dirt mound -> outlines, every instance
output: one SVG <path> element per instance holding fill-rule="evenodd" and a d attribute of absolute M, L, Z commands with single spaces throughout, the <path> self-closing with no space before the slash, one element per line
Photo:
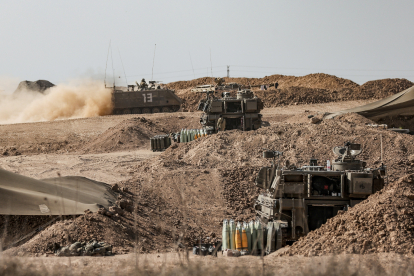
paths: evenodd
<path fill-rule="evenodd" d="M 298 87 L 313 88 L 335 90 L 347 88 L 351 88 L 354 89 L 359 87 L 359 85 L 349 80 L 326 74 L 320 73 L 312 74 L 300 77 L 280 75 L 273 75 L 262 78 L 224 78 L 226 83 L 236 82 L 245 86 L 278 83 L 280 89 L 292 87 Z M 180 81 L 167 84 L 168 88 L 177 90 L 184 89 L 193 88 L 198 85 L 214 84 L 213 78 L 209 77 L 205 77 L 189 81 Z"/>
<path fill-rule="evenodd" d="M 65 246 L 75 241 L 87 241 L 94 240 L 105 241 L 112 244 L 114 247 L 114 252 L 121 253 L 125 250 L 130 250 L 134 245 L 130 242 L 134 240 L 132 237 L 133 232 L 127 223 L 119 223 L 123 219 L 117 218 L 118 222 L 108 217 L 98 214 L 87 214 L 80 217 L 59 221 L 48 227 L 26 243 L 18 248 L 12 248 L 6 251 L 8 255 L 18 255 L 20 251 L 26 254 L 34 254 L 53 253 L 55 243 L 61 246 Z"/>
<path fill-rule="evenodd" d="M 359 91 L 361 99 L 368 99 L 372 98 L 377 99 L 388 97 L 397 93 L 405 90 L 413 86 L 414 83 L 406 79 L 400 79 L 396 78 L 394 79 L 383 79 L 379 80 L 369 81 L 360 86 Z"/>
<path fill-rule="evenodd" d="M 224 168 L 229 169 L 239 167 L 243 165 L 262 165 L 264 161 L 261 157 L 261 149 L 266 148 L 284 151 L 284 159 L 289 159 L 290 163 L 299 165 L 307 163 L 312 156 L 317 157 L 321 160 L 331 160 L 335 158 L 332 148 L 350 140 L 360 143 L 365 147 L 361 158 L 367 161 L 369 166 L 376 166 L 380 153 L 380 147 L 379 138 L 382 133 L 384 145 L 385 157 L 384 162 L 389 164 L 389 168 L 394 166 L 401 160 L 405 160 L 409 152 L 414 150 L 414 146 L 410 144 L 414 137 L 380 129 L 364 126 L 372 121 L 354 113 L 342 115 L 334 119 L 324 120 L 318 124 L 311 124 L 308 119 L 309 111 L 298 115 L 295 120 L 301 123 L 287 124 L 283 122 L 275 123 L 269 127 L 264 127 L 254 132 L 245 132 L 234 130 L 200 139 L 190 143 L 179 144 L 169 149 L 163 154 L 162 161 L 163 166 L 175 169 L 184 165 L 213 169 Z M 395 167 L 399 172 L 397 177 L 403 176 L 400 168 Z M 301 120 L 301 116 L 305 119 Z"/>
<path fill-rule="evenodd" d="M 88 143 L 82 148 L 85 153 L 95 153 L 121 151 L 136 149 L 140 148 L 149 149 L 149 142 L 151 137 L 161 134 L 168 134 L 173 132 L 177 132 L 182 128 L 198 128 L 200 127 L 199 123 L 194 120 L 189 120 L 184 116 L 171 115 L 167 121 L 165 118 L 155 119 L 148 119 L 144 117 L 136 117 L 123 121 L 115 126 L 110 128 Z"/>
<path fill-rule="evenodd" d="M 83 147 L 84 151 L 89 153 L 94 152 L 94 153 L 103 152 L 109 152 L 133 149 L 148 146 L 149 139 L 153 136 L 159 134 L 165 134 L 167 130 L 155 124 L 150 120 L 143 117 L 135 117 L 137 118 L 128 119 L 122 122 L 102 133 L 95 139 Z"/>
<path fill-rule="evenodd" d="M 414 234 L 412 230 L 414 221 L 414 175 L 412 174 L 404 177 L 386 187 L 382 191 L 378 192 L 359 204 L 345 212 L 329 220 L 317 230 L 310 232 L 307 236 L 300 239 L 291 247 L 287 250 L 285 254 L 303 255 L 308 256 L 320 255 L 330 253 L 367 253 L 390 252 L 405 254 L 414 253 Z M 414 158 L 410 165 L 414 167 Z"/>
<path fill-rule="evenodd" d="M 402 91 L 414 85 L 413 83 L 405 79 L 387 79 L 370 81 L 360 86 L 349 80 L 326 74 L 318 73 L 300 77 L 277 75 L 267 76 L 263 78 L 224 78 L 227 83 L 236 82 L 246 86 L 253 85 L 269 84 L 278 82 L 278 89 L 271 89 L 263 91 L 256 88 L 253 89 L 256 95 L 262 99 L 265 107 L 275 107 L 279 106 L 301 104 L 324 103 L 340 101 L 379 99 L 390 96 L 394 94 Z M 195 111 L 200 100 L 205 96 L 204 94 L 191 92 L 191 89 L 198 85 L 210 84 L 214 83 L 212 79 L 207 77 L 194 80 L 174 82 L 167 85 L 169 88 L 178 90 L 177 95 L 183 99 L 182 108 L 183 111 Z"/>
<path fill-rule="evenodd" d="M 14 92 L 14 94 L 17 94 L 26 91 L 30 91 L 35 92 L 44 93 L 47 89 L 55 86 L 54 84 L 46 80 L 38 80 L 34 82 L 25 80 L 27 81 L 24 81 L 20 82 L 17 88 Z"/>
<path fill-rule="evenodd" d="M 0 242 L 3 248 L 3 249 L 18 241 L 18 240 L 39 228 L 39 227 L 52 220 L 52 217 L 46 216 L 12 216 L 0 215 Z"/>
<path fill-rule="evenodd" d="M 348 88 L 353 89 L 358 88 L 359 85 L 350 80 L 336 77 L 332 75 L 321 73 L 316 73 L 299 77 L 291 76 L 277 75 L 267 76 L 263 78 L 230 78 L 227 82 L 236 82 L 240 83 L 244 85 L 256 85 L 276 83 L 276 81 L 279 85 L 278 88 L 282 89 L 286 88 L 295 87 L 301 87 L 315 89 L 319 89 L 336 90 Z"/>
<path fill-rule="evenodd" d="M 269 108 L 288 105 L 304 104 L 323 103 L 341 100 L 346 100 L 341 98 L 342 96 L 335 92 L 324 89 L 297 87 L 288 87 L 290 88 L 276 89 L 272 89 L 264 91 L 255 89 L 254 91 L 255 95 L 261 99 L 264 105 L 264 107 Z M 189 111 L 194 112 L 197 108 L 200 100 L 206 97 L 205 94 L 191 92 L 190 89 L 186 89 L 177 93 L 183 101 L 181 106 L 183 111 Z M 230 96 L 236 96 L 236 92 L 231 92 Z"/>

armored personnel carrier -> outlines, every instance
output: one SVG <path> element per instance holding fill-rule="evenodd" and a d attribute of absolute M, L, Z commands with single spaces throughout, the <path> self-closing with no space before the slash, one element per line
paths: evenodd
<path fill-rule="evenodd" d="M 200 122 L 203 128 L 209 129 L 214 132 L 216 132 L 217 122 L 220 117 L 225 118 L 226 125 L 225 130 L 239 129 L 244 131 L 257 129 L 261 127 L 262 122 L 261 120 L 262 116 L 260 112 L 263 108 L 263 104 L 260 98 L 256 97 L 251 90 L 247 89 L 237 91 L 236 97 L 232 97 L 229 92 L 222 92 L 221 98 L 217 98 L 215 95 L 216 91 L 213 87 L 202 87 L 192 90 L 199 93 L 206 93 L 206 98 L 199 102 L 198 110 L 205 112 L 200 116 Z"/>
<path fill-rule="evenodd" d="M 342 147 L 336 147 L 332 149 L 338 157 L 333 163 L 331 168 L 318 165 L 316 159 L 311 159 L 309 165 L 298 168 L 283 168 L 275 162 L 281 156 L 283 152 L 271 151 L 263 151 L 263 157 L 273 159 L 271 166 L 261 168 L 255 182 L 258 187 L 265 189 L 266 193 L 259 195 L 254 207 L 263 224 L 267 225 L 266 253 L 270 253 L 284 246 L 289 245 L 309 232 L 318 228 L 330 218 L 347 209 L 354 206 L 365 199 L 370 195 L 382 189 L 386 178 L 386 168 L 383 164 L 378 168 L 374 169 L 366 168 L 366 162 L 356 159 L 356 156 L 362 152 L 360 144 L 353 144 L 348 142 Z"/>
<path fill-rule="evenodd" d="M 114 108 L 113 110 L 113 114 L 135 114 L 148 113 L 171 112 L 179 111 L 182 100 L 177 96 L 175 94 L 173 90 L 163 88 L 155 81 L 149 81 L 149 86 L 143 78 L 140 84 L 136 83 L 136 85 L 129 85 L 125 88 L 117 87 L 113 87 L 112 99 Z"/>

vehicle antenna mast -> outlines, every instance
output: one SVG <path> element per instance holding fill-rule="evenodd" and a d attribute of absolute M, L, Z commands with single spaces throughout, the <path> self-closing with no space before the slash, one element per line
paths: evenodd
<path fill-rule="evenodd" d="M 106 79 L 107 65 L 109 57 L 109 53 L 111 45 L 111 39 L 108 47 L 107 59 L 106 62 L 105 72 L 104 83 L 106 89 Z"/>
<path fill-rule="evenodd" d="M 210 56 L 211 70 L 211 76 L 213 79 L 212 65 L 211 51 L 211 47 L 210 49 Z"/>
<path fill-rule="evenodd" d="M 119 48 L 118 47 L 118 51 L 120 58 L 123 69 L 126 82 L 126 86 L 128 87 L 127 77 L 125 71 L 125 70 L 122 59 Z"/>
<path fill-rule="evenodd" d="M 195 74 L 192 61 L 191 54 L 190 52 L 189 52 L 191 64 L 194 77 L 195 80 Z"/>
<path fill-rule="evenodd" d="M 156 45 L 155 43 L 154 49 L 153 64 L 152 69 L 152 73 L 151 82 L 153 79 L 153 72 L 155 60 L 156 46 Z"/>
<path fill-rule="evenodd" d="M 112 64 L 113 78 L 113 88 L 115 91 L 115 74 L 113 62 L 113 55 L 112 46 L 111 48 L 111 58 Z"/>

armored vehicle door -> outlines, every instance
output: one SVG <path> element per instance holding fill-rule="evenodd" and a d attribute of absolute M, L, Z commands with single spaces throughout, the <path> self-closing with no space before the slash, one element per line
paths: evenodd
<path fill-rule="evenodd" d="M 210 110 L 211 113 L 219 113 L 223 111 L 223 102 L 221 101 L 214 101 L 214 99 L 211 103 Z"/>
<path fill-rule="evenodd" d="M 245 112 L 253 112 L 258 110 L 257 101 L 256 99 L 246 99 L 244 100 L 245 102 Z"/>
<path fill-rule="evenodd" d="M 274 169 L 271 167 L 262 167 L 259 172 L 256 179 L 256 186 L 257 186 L 264 189 L 269 189 L 274 177 Z"/>
<path fill-rule="evenodd" d="M 243 112 L 242 107 L 242 103 L 239 99 L 238 101 L 226 101 L 225 104 L 226 113 L 241 113 Z"/>

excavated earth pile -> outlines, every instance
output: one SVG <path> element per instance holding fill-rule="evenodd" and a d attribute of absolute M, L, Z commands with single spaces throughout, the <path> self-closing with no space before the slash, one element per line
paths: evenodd
<path fill-rule="evenodd" d="M 0 215 L 0 225 L 3 226 L 0 231 L 2 231 L 0 236 L 0 240 L 2 244 L 3 249 L 18 241 L 18 240 L 34 231 L 49 221 L 54 218 L 50 216 L 26 216 L 14 215 L 10 216 Z"/>
<path fill-rule="evenodd" d="M 133 241 L 133 228 L 126 223 L 120 221 L 127 219 L 119 217 L 115 219 L 95 213 L 93 214 L 87 214 L 73 218 L 65 219 L 57 222 L 50 226 L 23 245 L 19 247 L 11 248 L 5 252 L 10 255 L 16 255 L 35 254 L 54 253 L 56 245 L 63 246 L 69 245 L 75 241 L 86 242 L 92 240 L 100 240 L 114 245 L 113 252 L 118 254 L 132 250 L 134 246 Z"/>
<path fill-rule="evenodd" d="M 414 173 L 401 178 L 354 207 L 330 219 L 318 229 L 301 238 L 288 249 L 284 254 L 291 255 L 301 255 L 310 256 L 321 255 L 331 253 L 369 253 L 392 252 L 403 254 L 414 254 Z M 409 165 L 414 166 L 414 158 Z"/>
<path fill-rule="evenodd" d="M 160 134 L 168 134 L 172 132 L 176 132 L 180 130 L 180 128 L 199 128 L 199 122 L 196 123 L 192 120 L 186 120 L 184 116 L 179 116 L 175 121 L 168 118 L 168 122 L 163 119 L 149 119 L 142 117 L 136 117 L 125 120 L 113 127 L 111 127 L 96 138 L 88 143 L 82 148 L 84 152 L 91 153 L 111 152 L 128 150 L 140 148 L 148 149 L 149 145 L 149 139 L 154 136 Z"/>
<path fill-rule="evenodd" d="M 280 75 L 273 75 L 262 78 L 229 78 L 225 77 L 224 79 L 226 83 L 231 83 L 233 82 L 248 86 L 251 85 L 255 85 L 270 84 L 278 82 L 279 88 L 298 87 L 329 89 L 357 88 L 359 85 L 350 80 L 339 78 L 335 76 L 321 73 L 317 73 L 300 77 Z M 178 90 L 192 88 L 198 85 L 214 84 L 214 79 L 210 77 L 201 78 L 189 81 L 180 81 L 167 84 L 168 88 Z"/>
<path fill-rule="evenodd" d="M 287 105 L 300 104 L 323 103 L 341 101 L 379 99 L 390 96 L 413 86 L 413 83 L 405 79 L 384 79 L 367 82 L 361 86 L 349 80 L 326 74 L 318 73 L 300 77 L 277 75 L 268 76 L 263 78 L 224 78 L 227 83 L 236 82 L 245 86 L 254 85 L 270 84 L 278 82 L 278 89 L 271 89 L 263 91 L 256 88 L 253 89 L 256 95 L 261 98 L 264 103 L 265 107 L 274 107 Z M 167 86 L 172 89 L 176 89 L 179 97 L 183 99 L 182 108 L 183 111 L 195 111 L 198 103 L 205 95 L 201 93 L 197 93 L 191 92 L 191 89 L 198 85 L 214 84 L 212 78 L 205 77 L 190 81 L 182 81 L 170 83 Z"/>

